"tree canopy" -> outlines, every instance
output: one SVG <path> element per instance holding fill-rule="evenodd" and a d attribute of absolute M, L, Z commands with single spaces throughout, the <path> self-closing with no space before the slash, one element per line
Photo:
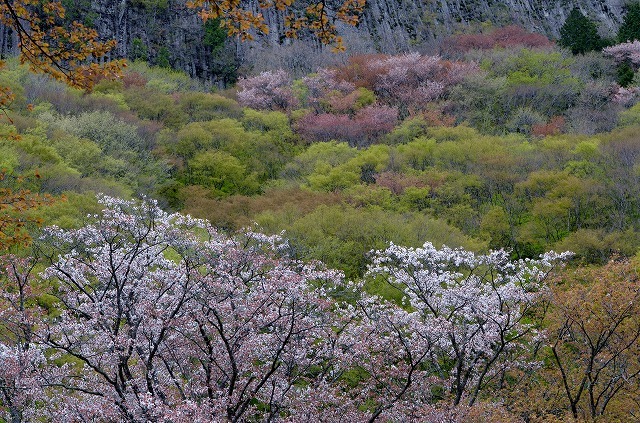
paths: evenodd
<path fill-rule="evenodd" d="M 578 8 L 574 8 L 570 13 L 560 31 L 561 38 L 558 43 L 562 46 L 570 49 L 573 54 L 583 54 L 587 52 L 600 49 L 603 45 L 603 41 L 598 33 L 596 24 L 582 13 Z"/>
<path fill-rule="evenodd" d="M 253 39 L 252 31 L 257 30 L 267 34 L 269 30 L 262 13 L 268 9 L 274 9 L 285 14 L 286 37 L 297 38 L 302 30 L 310 30 L 323 44 L 333 44 L 337 50 L 343 50 L 343 40 L 337 33 L 335 23 L 339 21 L 351 25 L 357 25 L 360 13 L 364 10 L 366 0 L 321 0 L 317 2 L 312 2 L 306 7 L 293 7 L 296 0 L 259 0 L 259 10 L 255 11 L 250 8 L 248 1 L 234 0 L 218 0 L 214 1 L 198 0 L 192 0 L 186 3 L 190 7 L 199 9 L 199 14 L 205 21 L 209 19 L 221 19 L 220 23 L 222 27 L 228 30 L 229 35 L 238 35 L 243 39 Z"/>
<path fill-rule="evenodd" d="M 620 43 L 631 42 L 635 40 L 640 40 L 640 3 L 633 3 L 628 6 L 623 22 L 618 31 L 618 40 Z"/>

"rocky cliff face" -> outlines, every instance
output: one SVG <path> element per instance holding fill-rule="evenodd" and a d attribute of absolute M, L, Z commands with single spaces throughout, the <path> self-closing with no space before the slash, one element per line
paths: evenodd
<path fill-rule="evenodd" d="M 625 0 L 368 0 L 367 10 L 361 25 L 363 30 L 369 32 L 380 47 L 402 49 L 415 45 L 440 36 L 450 34 L 480 23 L 490 23 L 496 26 L 517 24 L 535 32 L 543 33 L 553 38 L 559 37 L 559 31 L 573 7 L 578 7 L 585 15 L 598 22 L 603 36 L 610 36 L 615 34 L 624 14 Z"/>
<path fill-rule="evenodd" d="M 207 81 L 225 83 L 232 82 L 238 64 L 232 43 L 217 42 L 208 35 L 207 28 L 194 10 L 186 7 L 184 1 L 178 0 L 101 0 L 90 2 L 87 12 L 94 17 L 91 23 L 105 39 L 114 39 L 118 41 L 114 56 L 146 60 L 154 64 L 183 70 L 191 75 Z"/>
<path fill-rule="evenodd" d="M 185 7 L 185 0 L 65 0 L 70 16 L 94 26 L 105 39 L 115 39 L 119 42 L 113 56 L 145 59 L 152 63 L 181 69 L 204 80 L 221 85 L 232 81 L 239 67 L 245 72 L 285 66 L 295 71 L 306 72 L 326 58 L 313 40 L 291 42 L 283 39 L 283 15 L 272 11 L 265 15 L 272 32 L 251 43 L 238 44 L 232 40 L 223 41 L 214 27 L 206 28 L 194 11 Z M 553 38 L 558 37 L 560 28 L 574 6 L 599 23 L 602 35 L 609 36 L 614 34 L 623 17 L 625 0 L 368 0 L 365 13 L 358 28 L 344 28 L 345 38 L 352 53 L 376 52 L 393 53 L 415 49 L 428 49 L 438 38 L 476 26 L 489 25 L 499 26 L 518 24 L 530 30 L 543 33 Z M 15 51 L 15 38 L 7 29 L 0 28 L 0 54 Z"/>
<path fill-rule="evenodd" d="M 459 32 L 478 30 L 488 26 L 503 26 L 517 24 L 533 32 L 543 33 L 553 39 L 559 38 L 559 31 L 572 9 L 576 7 L 598 24 L 601 33 L 605 38 L 614 36 L 624 16 L 626 0 L 367 0 L 366 10 L 357 29 L 343 28 L 348 50 L 354 53 L 376 52 L 393 53 L 415 50 L 433 52 L 439 38 Z M 304 60 L 296 61 L 312 69 L 321 60 L 341 60 L 336 58 L 308 54 L 299 46 L 285 44 L 276 46 L 263 40 L 263 45 L 259 47 L 253 45 L 243 46 L 242 51 L 249 50 L 250 61 L 256 71 L 273 67 L 273 58 L 277 57 L 280 63 L 292 63 L 295 57 L 305 56 Z M 299 69 L 301 73 L 310 69 Z M 295 66 L 288 66 L 296 72 Z"/>

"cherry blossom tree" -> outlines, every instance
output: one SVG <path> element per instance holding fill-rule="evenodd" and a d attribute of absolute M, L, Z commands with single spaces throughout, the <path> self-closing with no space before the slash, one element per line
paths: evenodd
<path fill-rule="evenodd" d="M 447 94 L 451 86 L 461 82 L 465 76 L 477 70 L 477 66 L 472 63 L 452 62 L 443 60 L 438 56 L 424 56 L 416 53 L 385 57 L 372 62 L 369 66 L 378 71 L 378 77 L 374 84 L 374 92 L 389 105 L 397 106 L 410 110 L 423 108 L 427 103 L 435 101 Z"/>
<path fill-rule="evenodd" d="M 285 70 L 277 70 L 275 71 L 267 71 L 253 77 L 242 79 L 238 82 L 239 89 L 238 94 L 238 100 L 241 105 L 260 110 L 286 110 L 297 105 L 297 101 L 292 92 L 291 87 L 292 82 L 291 78 Z"/>
<path fill-rule="evenodd" d="M 640 41 L 635 40 L 631 42 L 627 42 L 608 47 L 602 50 L 605 55 L 613 58 L 617 64 L 626 63 L 632 66 L 635 71 L 640 67 Z"/>
<path fill-rule="evenodd" d="M 296 387 L 309 379 L 319 381 L 325 377 L 324 365 L 331 360 L 336 338 L 333 328 L 338 326 L 325 286 L 340 282 L 340 273 L 325 270 L 316 264 L 305 264 L 277 256 L 276 251 L 287 246 L 279 238 L 250 233 L 237 240 L 220 235 L 204 221 L 164 213 L 150 200 L 140 204 L 104 197 L 106 209 L 96 223 L 71 231 L 49 228 L 43 241 L 52 264 L 43 273 L 57 287 L 53 293 L 59 302 L 60 313 L 39 332 L 38 342 L 52 351 L 49 361 L 65 362 L 56 371 L 57 383 L 45 383 L 47 411 L 68 421 L 92 419 L 99 415 L 121 421 L 213 421 L 224 415 L 228 421 L 239 421 L 258 414 L 277 418 L 296 397 Z"/>
<path fill-rule="evenodd" d="M 385 250 L 376 252 L 368 274 L 372 277 L 382 276 L 404 295 L 406 312 L 412 319 L 411 338 L 407 337 L 397 330 L 392 331 L 404 347 L 410 346 L 409 338 L 423 345 L 420 354 L 406 354 L 422 361 L 405 371 L 405 381 L 415 377 L 412 368 L 423 370 L 426 365 L 432 375 L 437 375 L 445 390 L 451 394 L 453 404 L 458 405 L 464 400 L 471 406 L 477 401 L 480 392 L 498 380 L 503 380 L 506 371 L 516 367 L 535 365 L 527 351 L 537 346 L 544 336 L 538 325 L 537 307 L 545 292 L 545 280 L 552 269 L 570 254 L 547 253 L 538 260 L 511 261 L 507 252 L 502 250 L 480 255 L 458 249 L 437 249 L 427 242 L 422 248 L 408 248 L 392 245 Z"/>
<path fill-rule="evenodd" d="M 44 358 L 42 352 L 33 341 L 36 322 L 40 321 L 40 309 L 32 304 L 36 298 L 31 285 L 32 271 L 36 263 L 35 260 L 19 258 L 14 256 L 4 256 L 2 260 L 2 273 L 5 277 L 0 278 L 0 417 L 13 423 L 21 422 L 26 411 L 33 406 L 39 384 L 38 369 Z"/>
<path fill-rule="evenodd" d="M 433 421 L 444 417 L 457 422 L 485 409 L 475 406 L 480 394 L 513 368 L 536 365 L 528 352 L 542 340 L 537 313 L 547 274 L 564 255 L 548 253 L 539 260 L 511 262 L 504 250 L 478 256 L 462 250 L 436 249 L 428 243 L 418 250 L 394 246 L 375 252 L 368 276 L 385 280 L 405 298 L 401 305 L 364 292 L 364 282 L 344 282 L 342 274 L 315 262 L 305 263 L 287 257 L 288 243 L 280 237 L 247 231 L 232 238 L 219 233 L 205 221 L 164 212 L 151 199 L 138 202 L 102 197 L 105 210 L 80 229 L 47 228 L 36 246 L 47 267 L 38 277 L 31 274 L 37 261 L 7 258 L 0 280 L 0 410 L 2 417 L 13 422 L 50 420 L 63 421 L 196 422 L 257 420 L 298 422 L 383 421 Z"/>

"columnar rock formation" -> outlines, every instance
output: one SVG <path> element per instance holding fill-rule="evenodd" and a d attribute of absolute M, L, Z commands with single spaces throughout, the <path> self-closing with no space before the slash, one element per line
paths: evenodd
<path fill-rule="evenodd" d="M 300 71 L 314 64 L 308 59 L 317 56 L 318 43 L 309 39 L 293 43 L 283 37 L 283 14 L 273 11 L 265 13 L 271 34 L 258 37 L 255 43 L 240 45 L 233 40 L 228 40 L 222 45 L 216 45 L 216 39 L 207 36 L 204 26 L 195 11 L 187 8 L 184 0 L 72 0 L 66 3 L 72 18 L 79 19 L 94 26 L 105 39 L 115 39 L 119 42 L 115 53 L 118 57 L 141 58 L 157 64 L 167 64 L 204 80 L 221 84 L 231 81 L 241 65 L 241 72 L 249 72 L 279 65 L 293 68 L 301 65 Z M 558 38 L 560 28 L 571 10 L 577 6 L 586 15 L 598 22 L 603 36 L 614 34 L 624 15 L 625 0 L 368 0 L 366 10 L 358 28 L 344 28 L 345 38 L 354 53 L 371 52 L 395 53 L 415 49 L 428 49 L 438 38 L 476 26 L 519 24 L 529 30 L 543 33 L 553 38 Z M 0 33 L 0 53 L 5 55 L 16 50 L 16 41 L 11 33 L 3 29 Z M 252 7 L 257 7 L 257 0 L 249 0 Z"/>

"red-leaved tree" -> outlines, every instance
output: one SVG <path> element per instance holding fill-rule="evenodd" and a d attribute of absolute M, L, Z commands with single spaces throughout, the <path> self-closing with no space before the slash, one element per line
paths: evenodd
<path fill-rule="evenodd" d="M 487 50 L 495 48 L 510 48 L 517 47 L 540 48 L 550 47 L 554 45 L 545 35 L 529 32 L 516 25 L 511 25 L 506 27 L 495 29 L 494 31 L 484 34 L 466 34 L 458 35 L 446 38 L 442 43 L 440 47 L 441 54 L 452 55 L 459 55 L 467 52 L 471 50 Z"/>
<path fill-rule="evenodd" d="M 382 106 L 369 106 L 358 111 L 353 117 L 348 115 L 324 113 L 318 114 L 310 114 L 300 119 L 297 126 L 300 134 L 309 141 L 323 141 L 338 140 L 347 142 L 352 146 L 366 146 L 372 144 L 381 136 L 393 130 L 398 120 L 398 111 L 396 107 Z"/>

